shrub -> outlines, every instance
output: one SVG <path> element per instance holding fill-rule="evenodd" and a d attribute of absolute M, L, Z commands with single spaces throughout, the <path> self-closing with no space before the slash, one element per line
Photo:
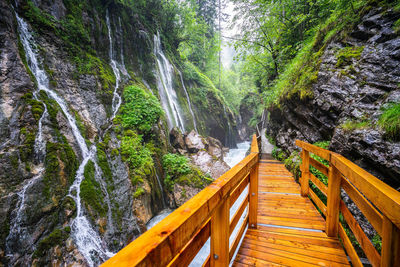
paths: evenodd
<path fill-rule="evenodd" d="M 167 190 L 172 191 L 173 187 L 175 183 L 181 184 L 185 184 L 193 187 L 202 188 L 208 184 L 213 180 L 206 176 L 197 168 L 193 166 L 189 163 L 189 159 L 183 156 L 176 154 L 167 154 L 163 156 L 163 168 L 166 175 L 164 182 Z"/>
<path fill-rule="evenodd" d="M 148 133 L 151 129 L 154 124 L 158 121 L 160 117 L 163 113 L 163 111 L 157 98 L 143 89 L 139 87 L 135 86 L 129 86 L 124 89 L 123 96 L 125 103 L 121 109 L 122 119 L 122 126 L 125 128 L 130 128 L 132 127 L 144 133 Z"/>
<path fill-rule="evenodd" d="M 127 162 L 131 171 L 138 172 L 143 169 L 150 169 L 153 164 L 151 153 L 146 147 L 142 145 L 142 137 L 133 131 L 128 130 L 122 138 L 121 143 L 121 155 L 123 160 Z"/>

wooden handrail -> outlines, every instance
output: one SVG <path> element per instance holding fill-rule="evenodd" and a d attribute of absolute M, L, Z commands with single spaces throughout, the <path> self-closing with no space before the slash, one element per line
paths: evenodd
<path fill-rule="evenodd" d="M 102 266 L 165 266 L 169 264 L 176 266 L 180 263 L 190 262 L 196 253 L 186 251 L 186 249 L 200 249 L 209 235 L 211 239 L 211 252 L 209 258 L 211 266 L 227 266 L 232 255 L 244 231 L 247 221 L 249 222 L 249 227 L 257 228 L 257 203 L 258 195 L 257 191 L 259 152 L 256 135 L 252 135 L 251 152 L 247 157 L 173 212 L 163 220 L 152 228 L 144 233 L 103 264 Z M 242 182 L 247 180 L 249 185 L 249 209 L 248 214 L 231 248 L 229 246 L 230 223 L 229 218 L 230 198 L 239 196 L 235 190 L 243 190 Z M 232 222 L 237 224 L 237 219 Z"/>
<path fill-rule="evenodd" d="M 301 165 L 302 176 L 300 180 L 303 196 L 309 195 L 326 217 L 326 231 L 327 235 L 333 237 L 340 236 L 347 252 L 352 261 L 355 266 L 361 266 L 361 262 L 346 234 L 343 227 L 339 222 L 339 211 L 343 216 L 370 262 L 373 266 L 400 266 L 400 193 L 369 173 L 339 154 L 333 152 L 296 139 L 296 145 L 302 148 L 301 156 L 302 158 L 302 167 Z M 370 222 L 381 237 L 382 241 L 382 250 L 380 255 L 376 250 L 348 209 L 345 204 L 340 198 L 340 189 L 345 190 L 356 205 Z M 324 174 L 328 176 L 328 187 L 324 186 L 317 178 L 310 173 L 310 165 L 319 170 Z M 325 205 L 309 187 L 309 180 L 327 196 L 327 205 Z M 309 157 L 311 153 L 329 161 L 329 168 L 318 161 Z"/>

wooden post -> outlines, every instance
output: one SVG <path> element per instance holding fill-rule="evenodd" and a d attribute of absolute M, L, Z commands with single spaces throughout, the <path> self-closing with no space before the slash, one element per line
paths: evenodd
<path fill-rule="evenodd" d="M 387 217 L 383 215 L 382 233 L 381 237 L 382 241 L 381 262 L 381 267 L 399 266 L 400 265 L 399 261 L 400 257 L 399 253 L 400 239 L 399 231 Z"/>
<path fill-rule="evenodd" d="M 304 198 L 305 197 L 308 195 L 309 187 L 309 173 L 310 175 L 309 168 L 309 152 L 306 150 L 302 149 L 301 155 L 302 161 L 301 170 L 302 174 L 301 179 L 301 194 Z"/>
<path fill-rule="evenodd" d="M 328 186 L 327 203 L 326 226 L 326 234 L 330 237 L 337 237 L 338 233 L 339 219 L 340 193 L 341 177 L 340 173 L 336 167 L 331 164 L 329 168 L 328 179 Z"/>
<path fill-rule="evenodd" d="M 250 176 L 249 195 L 249 228 L 256 229 L 257 227 L 257 220 L 258 200 L 258 172 L 259 164 L 257 163 L 252 169 L 250 172 Z"/>
<path fill-rule="evenodd" d="M 211 267 L 216 266 L 229 266 L 229 206 L 229 202 L 227 199 L 223 199 L 221 204 L 215 211 L 211 219 L 211 238 L 210 261 Z"/>

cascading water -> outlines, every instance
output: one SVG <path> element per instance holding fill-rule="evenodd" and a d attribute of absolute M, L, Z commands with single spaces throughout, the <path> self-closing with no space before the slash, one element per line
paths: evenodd
<path fill-rule="evenodd" d="M 178 72 L 180 77 L 181 83 L 185 93 L 187 100 L 188 106 L 192 116 L 193 121 L 193 125 L 196 132 L 198 132 L 197 127 L 196 121 L 194 113 L 192 109 L 192 107 L 188 92 L 187 91 L 186 87 L 184 83 L 182 74 L 180 71 Z"/>
<path fill-rule="evenodd" d="M 157 35 L 154 35 L 154 54 L 156 58 L 158 69 L 157 81 L 157 85 L 163 108 L 167 115 L 168 127 L 171 128 L 177 126 L 183 133 L 185 130 L 182 113 L 178 101 L 176 93 L 173 87 L 173 82 L 172 77 L 173 68 L 171 64 L 166 57 L 163 52 L 160 37 L 158 32 Z"/>
<path fill-rule="evenodd" d="M 83 159 L 78 169 L 74 182 L 69 190 L 69 195 L 76 202 L 77 212 L 77 217 L 71 222 L 71 234 L 80 252 L 85 258 L 91 267 L 95 264 L 93 258 L 99 259 L 103 261 L 114 255 L 106 248 L 99 235 L 91 226 L 84 214 L 80 196 L 80 185 L 84 178 L 84 169 L 89 160 L 92 160 L 97 168 L 95 159 L 96 149 L 93 145 L 89 151 L 85 140 L 78 129 L 75 119 L 71 114 L 64 100 L 48 87 L 48 78 L 44 70 L 40 68 L 37 56 L 36 45 L 26 23 L 16 14 L 21 42 L 24 48 L 28 63 L 30 69 L 37 81 L 38 85 L 38 90 L 46 92 L 49 97 L 56 101 L 66 117 L 73 134 L 78 145 Z M 25 192 L 32 183 L 28 183 L 25 189 L 20 192 Z"/>
<path fill-rule="evenodd" d="M 26 228 L 22 227 L 23 219 L 23 215 L 25 212 L 25 201 L 27 190 L 39 180 L 42 176 L 44 168 L 42 167 L 38 169 L 38 173 L 25 184 L 21 190 L 17 193 L 18 195 L 17 209 L 12 212 L 11 218 L 13 218 L 10 223 L 11 227 L 10 226 L 9 234 L 6 239 L 6 256 L 10 258 L 10 264 L 13 264 L 15 250 L 13 249 L 13 245 L 26 239 L 27 237 Z"/>
<path fill-rule="evenodd" d="M 161 196 L 163 205 L 163 209 L 164 208 L 167 206 L 165 202 L 165 198 L 164 194 L 163 189 L 160 178 L 157 172 L 155 170 L 155 173 L 159 187 L 160 187 Z"/>
<path fill-rule="evenodd" d="M 110 22 L 108 10 L 106 12 L 106 23 L 108 31 L 109 43 L 109 50 L 110 64 L 111 66 L 116 79 L 116 82 L 113 94 L 112 105 L 112 115 L 110 119 L 112 121 L 115 117 L 121 104 L 122 100 L 119 94 L 118 95 L 119 84 L 121 80 L 120 70 L 119 69 L 117 65 L 118 64 L 114 57 L 113 48 L 113 43 L 112 39 Z"/>

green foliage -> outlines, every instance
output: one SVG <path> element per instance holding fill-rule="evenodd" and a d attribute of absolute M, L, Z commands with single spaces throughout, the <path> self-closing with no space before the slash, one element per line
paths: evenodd
<path fill-rule="evenodd" d="M 124 89 L 123 97 L 125 102 L 121 109 L 122 126 L 125 128 L 133 128 L 138 130 L 141 132 L 146 133 L 150 132 L 152 127 L 158 121 L 160 117 L 163 113 L 163 111 L 157 98 L 143 89 L 137 86 L 129 86 Z"/>
<path fill-rule="evenodd" d="M 95 178 L 95 169 L 93 161 L 89 161 L 86 165 L 84 169 L 84 175 L 85 179 L 82 182 L 80 186 L 80 196 L 84 203 L 87 208 L 90 207 L 89 210 L 94 209 L 101 217 L 105 217 L 107 212 L 107 208 L 103 201 L 104 195 L 99 184 Z"/>
<path fill-rule="evenodd" d="M 121 155 L 123 160 L 128 163 L 129 166 L 132 171 L 137 171 L 141 169 L 146 169 L 153 166 L 153 162 L 151 157 L 151 153 L 142 143 L 142 137 L 133 131 L 128 130 L 122 138 L 121 143 Z"/>
<path fill-rule="evenodd" d="M 340 126 L 344 131 L 349 132 L 353 131 L 357 129 L 365 129 L 370 127 L 371 123 L 370 121 L 366 120 L 359 121 L 353 120 L 347 120 L 341 125 Z"/>
<path fill-rule="evenodd" d="M 387 107 L 383 108 L 383 113 L 380 117 L 378 121 L 378 125 L 384 129 L 388 137 L 394 140 L 400 140 L 400 103 L 390 103 Z"/>
<path fill-rule="evenodd" d="M 336 67 L 342 67 L 346 65 L 351 64 L 351 60 L 354 59 L 359 59 L 364 49 L 364 46 L 359 46 L 354 47 L 346 47 L 341 49 L 337 54 L 337 62 Z"/>
<path fill-rule="evenodd" d="M 175 183 L 184 184 L 201 188 L 208 184 L 213 180 L 206 176 L 197 168 L 196 168 L 189 163 L 189 159 L 184 156 L 176 154 L 167 154 L 163 156 L 162 163 L 165 174 L 164 184 L 165 184 L 167 190 L 172 191 Z"/>
<path fill-rule="evenodd" d="M 66 227 L 62 229 L 56 229 L 52 232 L 46 237 L 40 240 L 36 249 L 33 254 L 33 258 L 35 259 L 39 258 L 44 257 L 49 250 L 57 245 L 62 246 L 62 244 L 69 236 L 71 231 L 70 227 Z"/>

